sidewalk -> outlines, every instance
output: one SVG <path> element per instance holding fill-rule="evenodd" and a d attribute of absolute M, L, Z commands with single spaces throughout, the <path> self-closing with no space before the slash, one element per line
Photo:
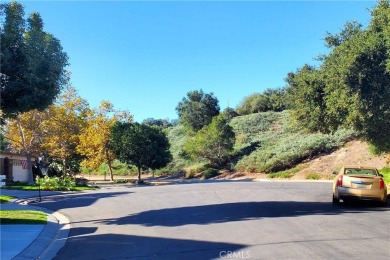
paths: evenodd
<path fill-rule="evenodd" d="M 33 192 L 12 190 L 1 190 L 1 194 L 18 198 L 13 202 L 0 204 L 1 210 L 36 210 L 45 212 L 48 216 L 48 220 L 46 225 L 24 225 L 16 224 L 0 225 L 0 245 L 1 253 L 0 257 L 2 260 L 15 259 L 53 259 L 57 253 L 64 245 L 68 236 L 70 226 L 68 218 L 57 212 L 22 202 L 29 201 L 34 201 L 37 195 Z M 52 192 L 41 195 L 49 195 L 62 194 L 57 192 Z"/>

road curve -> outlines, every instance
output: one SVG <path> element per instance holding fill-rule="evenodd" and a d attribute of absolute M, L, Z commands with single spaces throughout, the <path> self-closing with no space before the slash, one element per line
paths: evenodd
<path fill-rule="evenodd" d="M 222 259 L 390 259 L 390 206 L 383 207 L 370 203 L 362 203 L 336 206 L 331 204 L 331 183 L 269 182 L 244 182 L 219 182 L 138 187 L 134 186 L 109 186 L 97 191 L 46 197 L 40 206 L 65 214 L 71 221 L 71 229 L 66 244 L 57 255 L 57 259 Z"/>

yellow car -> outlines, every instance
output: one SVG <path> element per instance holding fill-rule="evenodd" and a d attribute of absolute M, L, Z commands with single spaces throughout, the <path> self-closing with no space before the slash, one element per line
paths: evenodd
<path fill-rule="evenodd" d="M 344 201 L 351 199 L 366 200 L 375 200 L 380 201 L 383 205 L 387 205 L 387 188 L 383 179 L 383 176 L 379 173 L 377 169 L 373 167 L 359 166 L 345 166 L 341 168 L 338 174 L 335 172 L 332 174 L 337 174 L 337 176 L 334 181 L 333 188 L 333 203 L 338 204 L 341 198 Z"/>

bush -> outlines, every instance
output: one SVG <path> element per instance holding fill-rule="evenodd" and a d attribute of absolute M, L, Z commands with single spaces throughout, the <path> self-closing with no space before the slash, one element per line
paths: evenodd
<path fill-rule="evenodd" d="M 281 171 L 283 172 L 272 173 L 267 176 L 267 178 L 277 178 L 288 179 L 294 176 L 294 174 L 290 172 L 286 171 Z"/>
<path fill-rule="evenodd" d="M 37 178 L 37 184 L 40 185 L 41 189 L 44 190 L 48 190 L 67 191 L 74 190 L 76 186 L 76 182 L 75 179 L 68 177 L 50 177 L 46 176 L 43 178 Z"/>
<path fill-rule="evenodd" d="M 235 170 L 246 172 L 250 171 L 265 172 L 267 173 L 281 171 L 291 168 L 305 160 L 320 155 L 318 154 L 328 153 L 341 146 L 354 136 L 354 131 L 341 129 L 332 134 L 307 133 L 297 128 L 292 128 L 290 124 L 290 117 L 288 112 L 274 113 L 276 112 L 266 112 L 268 113 L 255 114 L 245 117 L 234 118 L 231 124 L 236 132 L 247 135 L 246 139 L 242 138 L 241 141 L 236 143 L 235 154 L 243 154 L 243 156 L 237 160 Z M 246 153 L 245 151 L 252 143 L 259 145 L 252 151 Z"/>
<path fill-rule="evenodd" d="M 305 176 L 306 179 L 314 180 L 318 180 L 322 178 L 321 177 L 320 175 L 315 173 L 312 173 Z"/>
<path fill-rule="evenodd" d="M 386 183 L 390 184 L 390 169 L 389 167 L 386 167 L 382 168 L 380 171 L 379 169 L 380 175 L 381 173 L 384 177 L 383 178 Z"/>
<path fill-rule="evenodd" d="M 212 178 L 218 176 L 219 174 L 218 170 L 211 168 L 206 169 L 203 173 L 203 177 L 206 179 Z"/>
<path fill-rule="evenodd" d="M 187 141 L 184 145 L 183 150 L 184 156 L 191 158 L 195 160 L 202 160 L 206 161 L 210 164 L 217 168 L 223 166 L 227 161 L 230 155 L 233 150 L 235 139 L 235 135 L 231 126 L 227 124 L 227 120 L 222 116 L 224 115 L 220 115 L 213 118 L 211 123 L 203 128 L 195 134 L 195 136 Z"/>

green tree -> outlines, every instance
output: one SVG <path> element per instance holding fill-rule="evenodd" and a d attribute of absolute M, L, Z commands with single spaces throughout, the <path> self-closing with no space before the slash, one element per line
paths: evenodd
<path fill-rule="evenodd" d="M 296 73 L 290 73 L 287 79 L 289 85 L 288 91 L 294 114 L 299 124 L 312 131 L 333 132 L 340 128 L 354 128 L 361 137 L 371 143 L 380 151 L 390 151 L 390 87 L 390 5 L 388 0 L 381 0 L 371 13 L 372 17 L 368 28 L 364 29 L 356 22 L 347 23 L 341 33 L 333 35 L 328 33 L 325 39 L 325 43 L 331 50 L 329 54 L 322 57 L 322 63 L 318 69 L 306 65 Z"/>
<path fill-rule="evenodd" d="M 142 124 L 136 123 L 116 122 L 111 131 L 111 149 L 120 161 L 124 162 L 130 165 L 135 165 L 138 170 L 138 181 L 141 182 L 141 170 L 151 169 L 153 170 L 161 168 L 167 165 L 171 161 L 172 157 L 169 149 L 170 147 L 168 139 L 161 129 Z"/>
<path fill-rule="evenodd" d="M 201 160 L 206 160 L 214 166 L 219 167 L 223 165 L 226 161 L 228 157 L 233 150 L 235 139 L 235 135 L 231 126 L 229 126 L 227 120 L 222 114 L 213 118 L 211 123 L 209 125 L 205 126 L 193 137 L 186 142 L 183 148 L 183 153 L 187 156 L 194 160 L 203 159 Z"/>
<path fill-rule="evenodd" d="M 67 80 L 68 76 L 64 68 L 68 65 L 68 59 L 67 54 L 63 51 L 59 40 L 52 35 L 43 31 L 43 21 L 38 13 L 32 13 L 27 20 L 27 24 L 24 18 L 24 10 L 22 5 L 14 1 L 0 5 L 1 22 L 1 58 L 0 62 L 1 66 L 0 82 L 1 96 L 1 108 L 5 117 L 15 117 L 19 113 L 26 112 L 35 109 L 42 110 L 52 104 L 56 97 L 60 92 L 62 87 Z"/>
<path fill-rule="evenodd" d="M 142 125 L 143 124 L 151 126 L 155 126 L 163 128 L 165 128 L 173 126 L 173 124 L 168 120 L 170 119 L 163 119 L 147 118 L 142 121 Z"/>
<path fill-rule="evenodd" d="M 289 96 L 289 106 L 292 108 L 291 113 L 295 119 L 300 125 L 309 130 L 314 132 L 318 131 L 327 132 L 326 117 L 326 110 L 324 97 L 325 97 L 324 89 L 325 85 L 320 71 L 313 67 L 308 65 L 305 65 L 295 73 L 290 73 L 286 79 L 289 86 L 287 91 Z"/>
<path fill-rule="evenodd" d="M 326 104 L 329 121 L 329 129 L 333 130 L 339 127 L 354 127 L 362 137 L 377 147 L 378 150 L 390 150 L 390 105 L 390 70 L 389 66 L 390 56 L 390 39 L 389 35 L 390 19 L 390 9 L 388 1 L 380 1 L 377 7 L 371 12 L 372 16 L 369 27 L 364 30 L 352 30 L 347 25 L 343 31 L 351 32 L 348 37 L 344 37 L 340 44 L 332 49 L 332 51 L 325 60 L 321 68 L 326 79 L 326 85 L 325 89 L 326 97 Z"/>
<path fill-rule="evenodd" d="M 236 110 L 241 115 L 246 115 L 254 113 L 272 111 L 278 112 L 282 111 L 286 109 L 286 98 L 285 89 L 268 89 L 261 93 L 255 93 L 249 96 L 245 97 L 241 103 L 238 106 Z"/>
<path fill-rule="evenodd" d="M 199 91 L 194 91 L 188 92 L 186 97 L 180 102 L 176 108 L 176 110 L 179 116 L 180 123 L 184 125 L 186 129 L 190 132 L 195 132 L 199 131 L 202 127 L 209 124 L 214 116 L 218 115 L 220 110 L 218 98 L 214 97 L 213 93 L 207 94 L 201 90 Z"/>
<path fill-rule="evenodd" d="M 227 108 L 226 107 L 222 113 L 221 113 L 228 122 L 230 122 L 230 120 L 240 115 L 232 108 L 228 107 Z"/>
<path fill-rule="evenodd" d="M 0 133 L 0 152 L 4 152 L 9 144 L 8 143 L 4 136 L 3 130 L 1 127 L 2 131 Z"/>

